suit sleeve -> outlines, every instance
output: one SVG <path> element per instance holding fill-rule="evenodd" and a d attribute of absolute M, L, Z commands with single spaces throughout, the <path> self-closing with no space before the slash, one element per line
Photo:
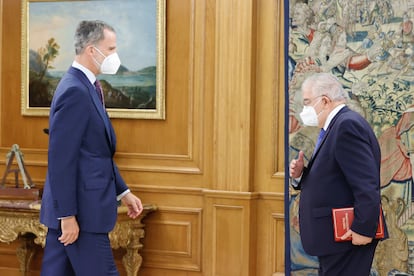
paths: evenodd
<path fill-rule="evenodd" d="M 78 171 L 77 171 L 79 151 L 89 117 L 88 112 L 84 112 L 88 107 L 88 94 L 76 87 L 70 87 L 55 100 L 51 116 L 49 130 L 50 134 L 49 139 L 48 168 L 48 175 L 50 183 L 51 192 L 54 200 L 53 205 L 55 209 L 55 213 L 57 217 L 63 217 L 77 214 L 77 186 L 76 184 Z"/>
<path fill-rule="evenodd" d="M 114 172 L 115 176 L 116 192 L 117 196 L 121 195 L 124 192 L 128 189 L 128 187 L 125 182 L 121 175 L 117 166 L 114 161 L 113 163 Z"/>

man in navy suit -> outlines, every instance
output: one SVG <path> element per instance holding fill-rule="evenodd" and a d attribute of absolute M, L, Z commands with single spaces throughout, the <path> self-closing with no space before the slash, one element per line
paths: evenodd
<path fill-rule="evenodd" d="M 300 151 L 297 159 L 290 161 L 290 175 L 293 180 L 292 184 L 295 189 L 300 189 L 299 214 L 300 235 L 304 249 L 308 254 L 319 257 L 319 275 L 328 276 L 368 276 L 369 274 L 378 240 L 374 238 L 380 216 L 380 148 L 375 135 L 370 126 L 364 118 L 346 106 L 348 96 L 337 78 L 327 73 L 319 73 L 309 77 L 302 85 L 302 92 L 304 108 L 300 115 L 304 125 L 322 128 L 322 136 L 306 168 L 304 164 L 304 153 Z M 351 241 L 334 242 L 332 208 L 354 207 L 355 217 L 350 229 L 341 239 L 345 240 L 350 237 Z"/>
<path fill-rule="evenodd" d="M 112 27 L 101 21 L 81 21 L 77 28 L 75 36 L 75 60 L 58 85 L 53 98 L 50 110 L 49 129 L 48 169 L 44 188 L 40 218 L 41 222 L 48 227 L 41 274 L 43 276 L 67 276 L 71 275 L 84 276 L 118 275 L 111 248 L 108 234 L 114 227 L 117 217 L 118 200 L 128 207 L 128 215 L 132 218 L 137 218 L 143 209 L 140 199 L 131 193 L 121 176 L 113 158 L 116 146 L 116 138 L 110 121 L 105 109 L 102 90 L 94 85 L 98 74 L 115 74 L 121 64 L 116 51 L 116 34 Z"/>

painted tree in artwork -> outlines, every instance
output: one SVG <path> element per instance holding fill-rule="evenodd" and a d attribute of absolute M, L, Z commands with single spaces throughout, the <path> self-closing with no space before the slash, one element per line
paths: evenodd
<path fill-rule="evenodd" d="M 36 51 L 31 49 L 29 52 L 29 105 L 35 107 L 45 107 L 49 106 L 54 92 L 54 88 L 57 86 L 58 79 L 53 77 L 48 74 L 48 70 L 54 68 L 52 65 L 59 53 L 60 45 L 56 42 L 55 38 L 51 37 L 44 46 L 40 48 Z"/>
<path fill-rule="evenodd" d="M 48 69 L 52 69 L 55 68 L 51 65 L 52 63 L 59 53 L 60 45 L 56 42 L 54 38 L 53 37 L 48 40 L 48 41 L 46 45 L 38 50 L 39 58 L 41 59 L 42 69 L 39 73 L 39 80 L 41 83 Z"/>

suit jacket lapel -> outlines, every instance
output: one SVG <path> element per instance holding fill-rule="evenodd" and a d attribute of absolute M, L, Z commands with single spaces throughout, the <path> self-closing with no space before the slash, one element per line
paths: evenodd
<path fill-rule="evenodd" d="M 330 123 L 323 138 L 320 143 L 319 146 L 314 153 L 309 161 L 308 166 L 309 169 L 313 163 L 313 161 L 318 153 L 320 149 L 323 145 L 329 134 L 335 122 L 340 115 L 341 114 L 348 111 L 350 109 L 346 106 L 345 106 L 336 114 Z"/>
<path fill-rule="evenodd" d="M 98 113 L 102 119 L 104 123 L 108 141 L 111 148 L 113 151 L 113 133 L 112 135 L 113 130 L 110 124 L 109 118 L 97 94 L 95 87 L 91 84 L 89 80 L 83 72 L 75 68 L 71 67 L 69 71 L 79 77 L 80 81 L 87 87 L 93 102 Z"/>

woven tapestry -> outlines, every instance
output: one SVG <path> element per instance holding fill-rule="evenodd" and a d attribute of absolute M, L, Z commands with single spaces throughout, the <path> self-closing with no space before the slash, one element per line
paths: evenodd
<path fill-rule="evenodd" d="M 304 150 L 306 162 L 311 157 L 319 129 L 303 126 L 299 114 L 302 110 L 301 85 L 304 79 L 315 72 L 330 72 L 337 76 L 350 96 L 349 107 L 358 112 L 370 123 L 378 139 L 381 149 L 381 186 L 382 204 L 390 238 L 378 244 L 370 275 L 414 275 L 414 208 L 413 197 L 414 126 L 414 0 L 310 0 L 306 1 L 292 0 L 285 3 L 286 22 L 286 96 L 289 100 L 287 115 L 288 124 L 287 161 L 297 158 L 299 150 Z M 286 275 L 318 275 L 318 258 L 306 254 L 301 246 L 298 216 L 298 203 L 300 199 L 300 191 L 294 191 L 286 180 L 286 191 L 290 191 L 286 203 Z"/>

